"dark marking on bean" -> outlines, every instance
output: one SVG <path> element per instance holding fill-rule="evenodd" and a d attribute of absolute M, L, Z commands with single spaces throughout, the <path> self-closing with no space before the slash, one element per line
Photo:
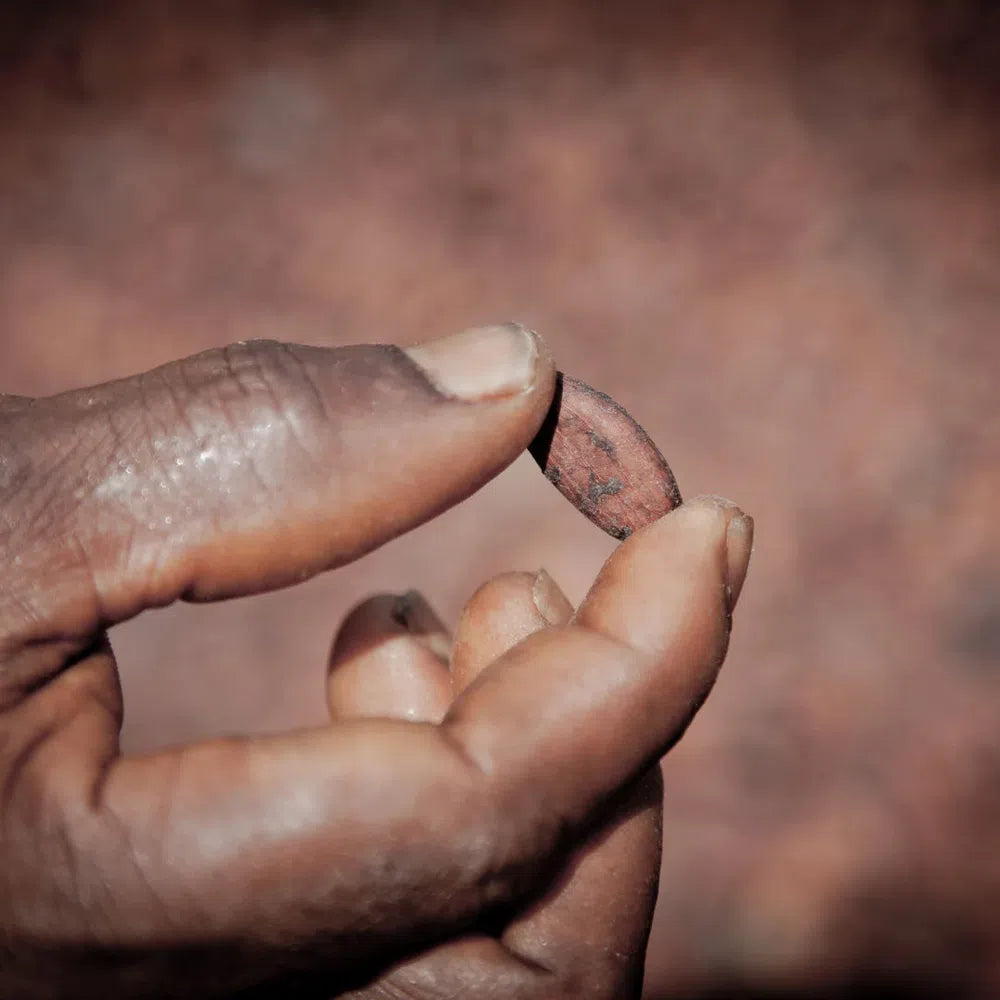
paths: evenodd
<path fill-rule="evenodd" d="M 599 502 L 603 497 L 616 495 L 622 490 L 623 486 L 621 481 L 613 477 L 606 482 L 602 482 L 592 473 L 591 473 L 587 496 L 590 501 L 595 504 Z"/>
<path fill-rule="evenodd" d="M 615 446 L 603 436 L 592 430 L 589 432 L 589 437 L 592 443 L 596 447 L 603 451 L 611 457 L 615 457 Z"/>

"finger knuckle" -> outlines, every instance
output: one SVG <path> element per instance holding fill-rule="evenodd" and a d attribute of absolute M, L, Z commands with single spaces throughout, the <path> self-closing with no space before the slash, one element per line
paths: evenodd
<path fill-rule="evenodd" d="M 63 910 L 66 902 L 77 896 L 80 859 L 74 834 L 73 811 L 69 806 L 64 783 L 58 780 L 59 768 L 53 767 L 52 752 L 55 735 L 54 728 L 44 727 L 17 741 L 7 738 L 0 778 L 2 782 L 2 830 L 0 846 L 3 855 L 7 898 L 11 901 L 22 901 L 28 909 L 21 911 L 26 918 L 30 913 L 47 909 Z"/>
<path fill-rule="evenodd" d="M 0 419 L 0 512 L 5 511 L 11 502 L 31 479 L 32 464 L 28 455 L 19 444 L 22 439 L 21 431 L 12 420 Z"/>
<path fill-rule="evenodd" d="M 6 566 L 16 566 L 20 538 L 26 534 L 32 523 L 46 511 L 48 506 L 37 497 L 39 487 L 45 480 L 41 451 L 29 424 L 15 416 L 0 418 L 0 553 Z"/>
<path fill-rule="evenodd" d="M 468 881 L 477 886 L 480 896 L 480 905 L 487 908 L 520 898 L 533 887 L 553 855 L 565 842 L 567 826 L 551 804 L 540 801 L 523 782 L 511 781 L 497 777 L 470 749 L 459 726 L 444 725 L 441 729 L 451 749 L 459 759 L 469 784 L 469 792 L 463 799 L 470 814 L 461 817 L 461 826 L 475 830 L 475 835 L 465 839 Z"/>
<path fill-rule="evenodd" d="M 244 392 L 253 405 L 270 405 L 275 415 L 287 418 L 320 417 L 325 416 L 324 398 L 312 367 L 294 346 L 273 339 L 234 343 L 223 350 L 226 366 L 237 390 Z"/>

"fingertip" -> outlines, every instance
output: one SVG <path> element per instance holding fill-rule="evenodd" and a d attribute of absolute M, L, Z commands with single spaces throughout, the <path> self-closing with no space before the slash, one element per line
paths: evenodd
<path fill-rule="evenodd" d="M 456 693 L 462 690 L 492 662 L 527 637 L 550 626 L 566 624 L 572 616 L 573 607 L 550 575 L 543 569 L 536 573 L 510 572 L 498 575 L 485 583 L 476 591 L 465 606 L 456 629 L 452 665 L 453 682 Z"/>
<path fill-rule="evenodd" d="M 717 533 L 724 525 L 725 569 L 725 584 L 728 608 L 732 612 L 738 600 L 746 577 L 753 546 L 754 532 L 754 520 L 733 501 L 717 495 L 702 495 L 695 498 L 686 505 L 695 511 L 702 511 L 713 520 L 711 531 Z"/>
<path fill-rule="evenodd" d="M 445 628 L 424 598 L 414 590 L 400 595 L 382 594 L 363 601 L 348 614 L 334 641 L 329 660 L 326 687 L 327 704 L 332 717 L 341 719 L 366 717 L 407 719 L 413 721 L 440 721 L 451 703 L 451 686 L 447 659 L 451 641 Z"/>
<path fill-rule="evenodd" d="M 734 609 L 739 599 L 745 581 L 753 550 L 755 530 L 755 523 L 753 518 L 741 512 L 730 520 L 727 532 L 727 551 L 730 594 L 729 599 L 730 610 Z"/>
<path fill-rule="evenodd" d="M 660 546 L 682 542 L 689 547 L 704 546 L 707 550 L 717 553 L 719 565 L 727 581 L 738 575 L 742 564 L 742 554 L 748 542 L 752 545 L 753 521 L 734 501 L 715 495 L 700 495 L 682 504 L 664 516 L 633 535 L 622 544 L 622 549 L 651 543 Z M 734 558 L 730 560 L 728 550 L 733 542 Z"/>
<path fill-rule="evenodd" d="M 728 629 L 727 621 L 732 593 L 738 595 L 749 552 L 746 541 L 752 540 L 752 523 L 735 503 L 720 497 L 700 495 L 629 537 L 618 547 L 602 569 L 576 617 L 577 622 L 602 631 L 642 651 L 658 653 L 676 622 L 665 620 L 664 607 L 675 607 L 692 624 L 692 635 Z M 736 543 L 731 554 L 727 541 L 732 525 Z"/>
<path fill-rule="evenodd" d="M 553 626 L 560 626 L 566 624 L 571 620 L 573 612 L 572 604 L 548 572 L 543 568 L 538 570 L 535 576 L 532 589 L 532 595 L 536 608 L 548 625 Z"/>

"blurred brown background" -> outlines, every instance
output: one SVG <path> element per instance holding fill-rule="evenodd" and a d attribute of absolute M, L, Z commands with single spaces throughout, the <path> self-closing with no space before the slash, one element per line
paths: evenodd
<path fill-rule="evenodd" d="M 666 450 L 685 493 L 726 492 L 757 517 L 758 544 L 728 663 L 714 696 L 666 767 L 667 823 L 661 900 L 647 965 L 650 997 L 1000 996 L 1000 404 L 1000 8 L 995 2 L 741 2 L 583 3 L 54 2 L 0 8 L 0 390 L 43 394 L 128 373 L 226 341 L 264 336 L 321 344 L 415 339 L 514 317 L 542 331 L 563 367 L 619 397 Z M 336 621 L 369 591 L 420 586 L 448 617 L 488 573 L 545 565 L 577 600 L 611 546 L 523 460 L 462 507 L 349 569 L 280 594 L 216 607 L 172 607 L 115 630 L 127 698 L 126 746 L 135 750 L 222 732 L 256 732 L 321 721 L 322 662 Z"/>

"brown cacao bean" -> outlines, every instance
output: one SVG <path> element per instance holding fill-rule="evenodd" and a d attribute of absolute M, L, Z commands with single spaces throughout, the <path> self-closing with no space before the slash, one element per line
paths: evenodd
<path fill-rule="evenodd" d="M 613 398 L 570 376 L 558 372 L 555 399 L 543 425 L 529 449 L 549 481 L 591 521 L 617 539 L 623 539 L 681 504 L 681 497 L 671 468 L 641 426 Z"/>

